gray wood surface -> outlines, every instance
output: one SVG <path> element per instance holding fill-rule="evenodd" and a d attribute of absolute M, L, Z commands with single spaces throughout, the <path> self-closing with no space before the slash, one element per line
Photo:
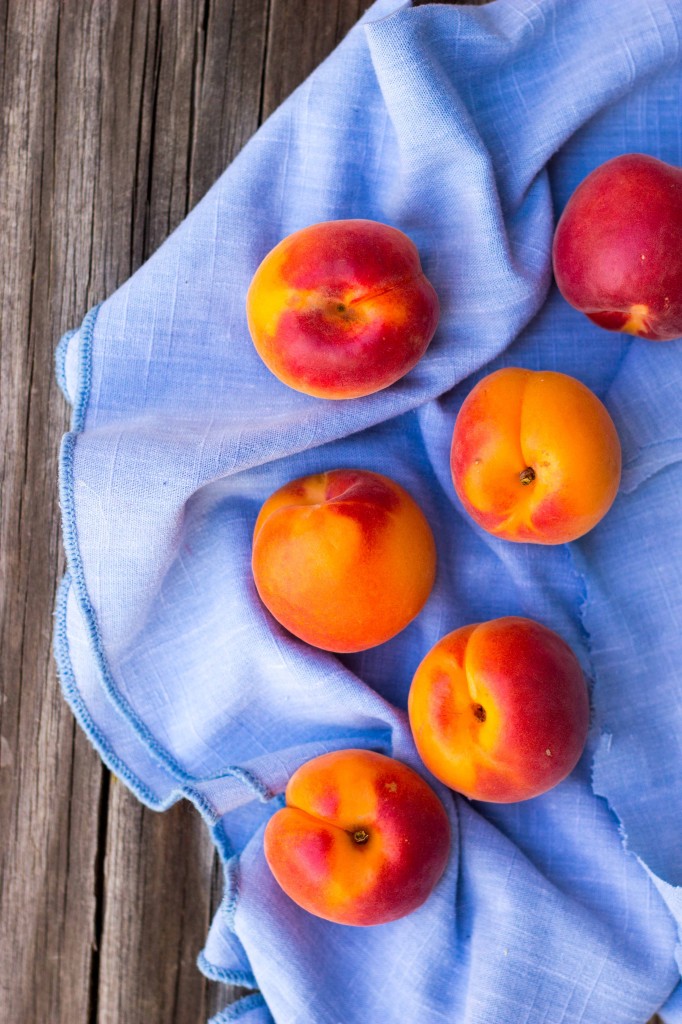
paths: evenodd
<path fill-rule="evenodd" d="M 0 1024 L 199 1024 L 234 997 L 236 991 L 206 982 L 194 965 L 221 890 L 218 864 L 199 818 L 191 807 L 180 804 L 161 816 L 146 810 L 104 769 L 60 697 L 51 651 L 52 615 L 56 585 L 62 572 L 55 473 L 56 454 L 68 413 L 53 378 L 53 348 L 58 336 L 131 274 L 181 220 L 264 119 L 325 56 L 370 3 L 363 0 L 0 0 L 0 771 Z"/>

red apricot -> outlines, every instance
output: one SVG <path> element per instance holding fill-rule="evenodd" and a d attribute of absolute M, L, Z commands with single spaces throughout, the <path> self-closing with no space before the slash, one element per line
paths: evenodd
<path fill-rule="evenodd" d="M 439 308 L 436 293 L 422 271 L 418 252 L 412 241 L 399 229 L 375 221 L 359 219 L 324 222 L 302 229 L 284 239 L 264 258 L 251 281 L 246 302 L 248 325 L 256 349 L 268 368 L 284 383 L 307 394 L 332 400 L 367 395 L 389 386 L 411 370 L 424 353 L 437 327 Z"/>

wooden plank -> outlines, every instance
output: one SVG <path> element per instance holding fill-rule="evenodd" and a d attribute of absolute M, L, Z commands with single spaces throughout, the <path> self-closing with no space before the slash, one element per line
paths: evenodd
<path fill-rule="evenodd" d="M 264 120 L 278 106 L 331 51 L 369 7 L 373 0 L 325 0 L 324 4 L 316 0 L 300 0 L 294 5 L 288 0 L 271 0 L 270 13 L 262 97 L 262 116 Z"/>
<path fill-rule="evenodd" d="M 98 823 L 103 771 L 57 691 L 51 653 L 52 612 L 57 576 L 61 572 L 54 455 L 66 421 L 65 406 L 53 380 L 54 333 L 73 321 L 90 302 L 93 146 L 77 135 L 93 105 L 92 76 L 83 63 L 83 47 L 73 55 L 76 65 L 70 70 L 65 65 L 58 8 L 51 2 L 24 5 L 1 0 L 0 5 L 0 231 L 3 255 L 0 289 L 0 681 L 0 1004 L 5 1021 L 85 1021 L 89 1018 L 97 894 Z M 70 145 L 83 144 L 77 169 L 69 165 L 68 149 L 58 132 L 66 120 L 74 134 Z M 76 66 L 82 73 L 82 93 L 74 104 L 64 91 Z M 69 232 L 60 213 L 69 195 Z"/>

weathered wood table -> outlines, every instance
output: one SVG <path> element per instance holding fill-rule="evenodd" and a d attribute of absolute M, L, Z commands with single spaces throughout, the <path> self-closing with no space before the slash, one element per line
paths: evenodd
<path fill-rule="evenodd" d="M 220 869 L 204 827 L 190 805 L 178 805 L 162 816 L 144 809 L 102 766 L 60 696 L 51 650 L 52 614 L 57 581 L 64 569 L 59 537 L 55 455 L 69 415 L 53 377 L 53 349 L 60 332 L 79 323 L 85 311 L 127 279 L 183 218 L 265 118 L 340 40 L 369 4 L 367 0 L 7 0 L 0 0 L 0 240 L 0 751 L 0 1023 L 9 1024 L 199 1024 L 238 993 L 206 981 L 194 966 L 221 889 Z"/>

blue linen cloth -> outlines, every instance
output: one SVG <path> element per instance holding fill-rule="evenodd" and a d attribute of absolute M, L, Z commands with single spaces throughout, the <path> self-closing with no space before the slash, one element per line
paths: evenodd
<path fill-rule="evenodd" d="M 378 0 L 345 41 L 271 118 L 157 254 L 58 346 L 58 377 L 74 411 L 61 453 L 61 498 L 68 571 L 58 597 L 56 648 L 64 694 L 104 760 L 149 807 L 163 809 L 184 795 L 206 819 L 225 865 L 226 893 L 198 962 L 208 976 L 261 989 L 213 1019 L 271 1023 L 643 1024 L 660 1005 L 667 1024 L 682 1022 L 681 964 L 682 630 L 682 343 L 655 344 L 601 331 L 567 306 L 551 284 L 550 249 L 556 215 L 585 173 L 614 154 L 639 150 L 682 165 L 680 37 L 682 6 L 674 0 L 497 0 L 484 7 L 397 7 L 395 0 Z M 294 768 L 321 752 L 351 746 L 372 747 L 419 767 L 406 722 L 406 696 L 413 672 L 430 645 L 455 626 L 507 614 L 531 615 L 560 633 L 578 654 L 591 685 L 593 722 L 586 752 L 572 776 L 550 793 L 523 804 L 473 804 L 436 785 L 451 818 L 454 850 L 445 876 L 424 907 L 403 920 L 367 930 L 336 925 L 308 916 L 279 891 L 263 859 L 262 832 Z M 362 400 L 327 402 L 290 391 L 267 372 L 249 340 L 244 311 L 245 290 L 261 257 L 286 234 L 314 221 L 366 216 L 399 226 L 415 240 L 442 305 L 441 325 L 423 361 L 394 387 Z M 283 631 L 258 603 L 250 572 L 251 533 L 260 504 L 274 489 L 295 476 L 341 466 L 364 466 L 393 476 L 418 499 L 436 534 L 439 564 L 435 589 L 421 616 L 399 636 L 374 650 L 341 658 L 308 647 Z M 511 544 L 486 535 L 471 522 L 454 496 L 447 458 L 456 411 L 476 379 L 505 364 L 559 370 L 579 377 L 603 398 L 615 421 L 625 450 L 622 490 L 606 520 L 576 544 L 557 547 Z"/>

